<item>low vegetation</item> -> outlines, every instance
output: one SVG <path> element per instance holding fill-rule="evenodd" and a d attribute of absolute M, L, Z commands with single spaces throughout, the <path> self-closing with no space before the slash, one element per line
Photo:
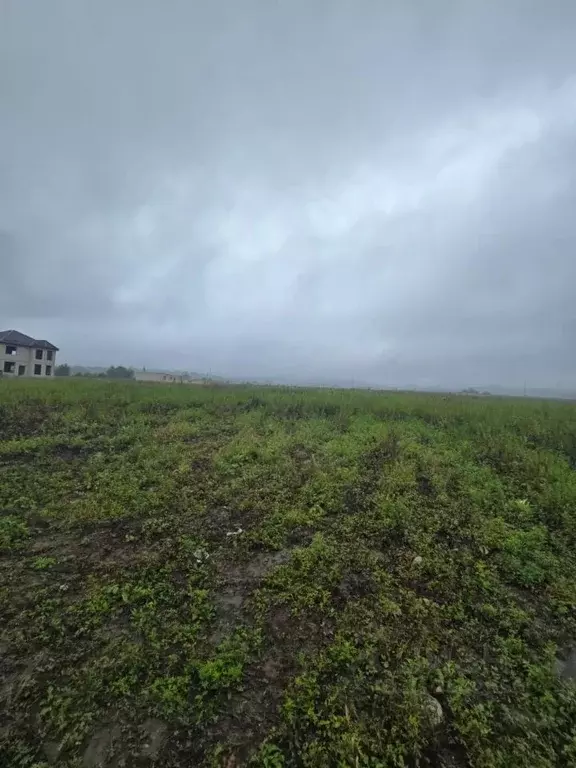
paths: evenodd
<path fill-rule="evenodd" d="M 259 766 L 269 768 L 295 766 L 547 768 L 576 765 L 576 686 L 572 680 L 576 623 L 576 410 L 570 403 L 413 394 L 267 388 L 166 386 L 72 378 L 64 381 L 0 381 L 0 765 L 22 768 L 120 766 Z"/>

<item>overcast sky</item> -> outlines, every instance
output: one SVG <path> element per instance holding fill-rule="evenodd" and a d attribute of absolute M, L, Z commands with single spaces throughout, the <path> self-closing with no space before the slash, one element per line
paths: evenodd
<path fill-rule="evenodd" d="M 124 364 L 256 377 L 351 380 L 395 386 L 513 384 L 576 386 L 576 4 L 571 0 L 348 1 L 181 0 L 0 0 L 0 329 L 14 328 L 59 345 L 61 361 L 92 365 Z"/>

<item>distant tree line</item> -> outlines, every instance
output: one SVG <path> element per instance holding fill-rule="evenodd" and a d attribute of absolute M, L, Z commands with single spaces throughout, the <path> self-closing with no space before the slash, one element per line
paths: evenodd
<path fill-rule="evenodd" d="M 104 372 L 79 372 L 72 374 L 71 367 L 67 364 L 56 365 L 55 371 L 55 375 L 61 377 L 69 376 L 89 378 L 93 378 L 128 379 L 134 379 L 134 373 L 133 369 L 122 366 L 111 366 Z"/>

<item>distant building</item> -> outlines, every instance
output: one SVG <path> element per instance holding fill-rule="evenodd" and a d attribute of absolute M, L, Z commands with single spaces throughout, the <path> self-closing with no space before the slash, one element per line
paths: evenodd
<path fill-rule="evenodd" d="M 134 371 L 134 377 L 136 381 L 151 382 L 193 384 L 202 384 L 204 379 L 198 378 L 193 378 L 188 375 L 153 371 L 141 370 L 143 371 Z"/>
<path fill-rule="evenodd" d="M 56 363 L 56 354 L 59 348 L 45 340 L 36 340 L 16 330 L 0 331 L 0 375 L 7 377 L 46 377 L 54 375 L 54 370 Z"/>

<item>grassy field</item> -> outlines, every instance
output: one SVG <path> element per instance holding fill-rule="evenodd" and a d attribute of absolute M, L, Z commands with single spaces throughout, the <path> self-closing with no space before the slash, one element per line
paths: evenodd
<path fill-rule="evenodd" d="M 72 380 L 0 381 L 0 765 L 25 768 L 121 766 L 258 766 L 453 767 L 552 768 L 576 765 L 576 683 L 570 679 L 576 630 L 576 406 L 566 403 L 414 394 L 243 387 L 209 388 Z"/>

